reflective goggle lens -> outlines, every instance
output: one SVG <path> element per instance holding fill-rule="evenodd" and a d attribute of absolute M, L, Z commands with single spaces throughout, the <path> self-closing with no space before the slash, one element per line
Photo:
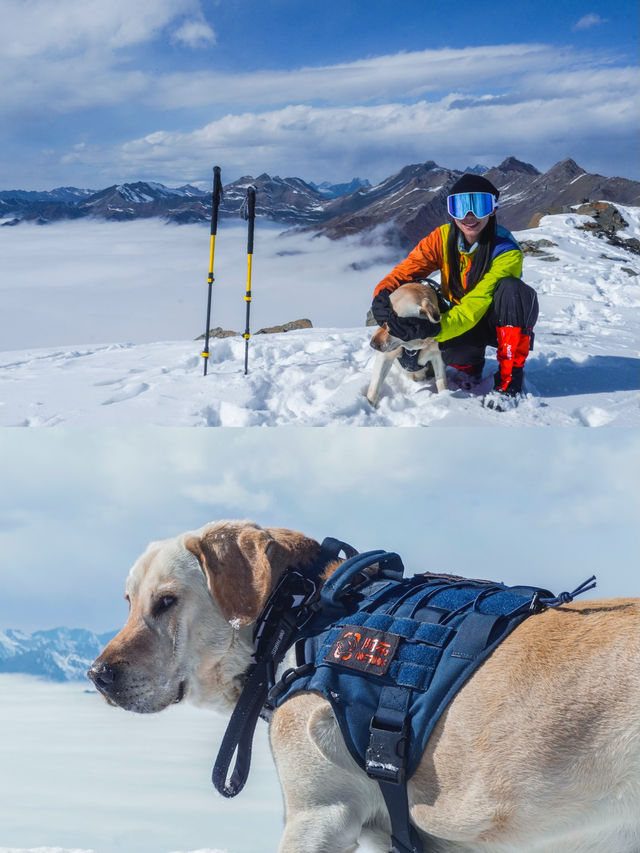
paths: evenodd
<path fill-rule="evenodd" d="M 496 204 L 496 199 L 491 193 L 481 192 L 476 192 L 472 193 L 460 193 L 448 196 L 447 201 L 448 211 L 451 216 L 456 219 L 463 219 L 468 212 L 472 212 L 476 217 L 480 219 L 489 215 L 495 210 Z"/>

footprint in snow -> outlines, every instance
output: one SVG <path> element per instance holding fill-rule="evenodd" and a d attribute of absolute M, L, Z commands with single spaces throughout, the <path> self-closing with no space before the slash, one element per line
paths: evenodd
<path fill-rule="evenodd" d="M 592 427 L 599 427 L 608 424 L 616 417 L 609 412 L 599 407 L 583 407 L 576 410 L 574 414 L 585 426 Z"/>
<path fill-rule="evenodd" d="M 102 405 L 108 405 L 124 401 L 136 397 L 150 389 L 148 383 L 137 383 L 137 384 L 126 386 L 119 392 L 113 395 L 103 402 Z"/>

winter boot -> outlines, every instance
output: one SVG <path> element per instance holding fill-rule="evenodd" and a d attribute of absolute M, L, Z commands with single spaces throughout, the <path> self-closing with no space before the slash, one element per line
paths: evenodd
<path fill-rule="evenodd" d="M 462 365 L 456 364 L 450 365 L 474 381 L 479 381 L 482 377 L 485 361 L 483 357 L 482 359 L 476 362 Z"/>
<path fill-rule="evenodd" d="M 450 366 L 454 368 L 458 371 L 458 375 L 453 380 L 456 385 L 462 390 L 471 391 L 481 382 L 485 361 L 483 357 L 478 360 L 467 364 L 451 364 Z"/>
<path fill-rule="evenodd" d="M 523 377 L 523 367 L 530 350 L 530 335 L 520 327 L 512 326 L 503 326 L 496 329 L 498 345 L 497 355 L 499 370 L 494 377 L 494 389 L 509 396 L 515 396 L 522 393 Z"/>

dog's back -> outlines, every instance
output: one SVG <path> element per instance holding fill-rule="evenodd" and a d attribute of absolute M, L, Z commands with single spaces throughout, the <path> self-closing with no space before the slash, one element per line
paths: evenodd
<path fill-rule="evenodd" d="M 425 851 L 441 853 L 636 853 L 640 848 L 640 612 L 637 598 L 569 604 L 528 618 L 494 651 L 456 696 L 438 722 L 417 769 L 408 784 L 411 819 L 421 832 Z M 314 692 L 293 696 L 274 713 L 271 738 L 289 807 L 292 829 L 301 815 L 293 804 L 298 794 L 301 765 L 315 784 L 307 787 L 304 815 L 313 815 L 313 827 L 330 834 L 330 825 L 322 822 L 327 802 L 349 802 L 354 821 L 360 816 L 370 829 L 379 831 L 383 840 L 375 849 L 383 852 L 387 817 L 376 784 L 358 769 L 347 753 L 329 703 Z M 287 853 L 296 849 L 294 835 L 281 847 Z"/>
<path fill-rule="evenodd" d="M 440 319 L 440 313 L 437 294 L 432 285 L 419 282 L 410 282 L 398 288 L 390 294 L 390 302 L 397 316 L 406 318 L 413 317 L 419 318 L 423 317 L 437 323 Z"/>
<path fill-rule="evenodd" d="M 638 598 L 573 603 L 528 619 L 500 645 L 456 697 L 434 731 L 412 784 L 413 819 L 427 831 L 458 842 L 469 843 L 468 851 L 534 849 L 536 838 L 543 850 L 613 851 L 627 853 L 640 849 L 640 612 Z"/>

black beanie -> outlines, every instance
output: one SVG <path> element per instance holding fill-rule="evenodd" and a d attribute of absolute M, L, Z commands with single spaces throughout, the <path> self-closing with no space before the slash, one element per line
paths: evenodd
<path fill-rule="evenodd" d="M 472 173 L 466 173 L 453 185 L 449 191 L 450 195 L 461 193 L 483 192 L 492 194 L 497 199 L 499 196 L 499 192 L 489 180 L 480 175 Z"/>

